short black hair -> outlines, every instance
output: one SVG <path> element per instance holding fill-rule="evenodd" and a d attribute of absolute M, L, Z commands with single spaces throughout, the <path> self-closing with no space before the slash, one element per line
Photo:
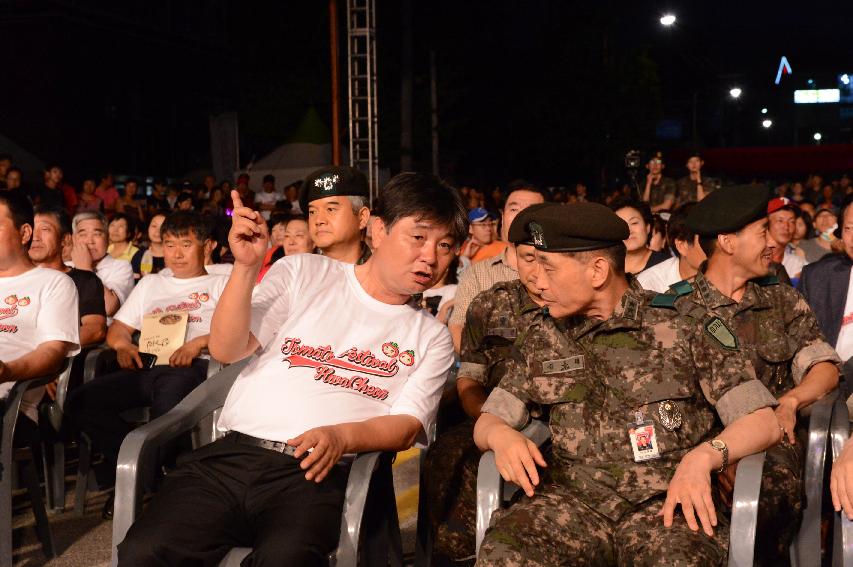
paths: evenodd
<path fill-rule="evenodd" d="M 623 208 L 632 208 L 640 213 L 646 225 L 652 226 L 653 221 L 653 216 L 649 205 L 643 201 L 639 201 L 629 197 L 620 197 L 612 202 L 610 206 L 611 210 L 615 212 Z"/>
<path fill-rule="evenodd" d="M 20 168 L 13 165 L 7 170 L 7 174 L 13 172 L 13 171 L 18 173 L 18 174 L 22 176 L 23 174 L 22 170 Z"/>
<path fill-rule="evenodd" d="M 12 162 L 13 160 L 10 154 L 0 153 L 0 161 L 7 161 Z"/>
<path fill-rule="evenodd" d="M 686 241 L 689 245 L 693 245 L 696 233 L 685 224 L 685 220 L 689 212 L 696 204 L 692 202 L 683 205 L 675 209 L 671 214 L 668 223 L 666 235 L 667 245 L 675 256 L 679 257 L 680 255 L 675 244 L 675 240 Z"/>
<path fill-rule="evenodd" d="M 281 224 L 287 224 L 291 218 L 288 214 L 276 213 L 271 215 L 269 220 L 267 222 L 269 231 L 271 231 L 276 225 Z"/>
<path fill-rule="evenodd" d="M 565 255 L 584 262 L 594 257 L 604 257 L 609 263 L 614 274 L 618 276 L 625 276 L 625 264 L 627 249 L 623 242 L 619 242 L 608 247 L 592 250 L 576 252 L 564 252 Z"/>
<path fill-rule="evenodd" d="M 508 201 L 511 194 L 517 191 L 526 191 L 540 194 L 546 203 L 551 200 L 551 196 L 545 191 L 533 183 L 523 179 L 515 179 L 507 184 L 504 196 L 504 202 Z"/>
<path fill-rule="evenodd" d="M 461 244 L 467 236 L 468 232 L 467 212 L 459 192 L 436 176 L 422 173 L 405 172 L 394 176 L 386 185 L 380 195 L 376 207 L 376 214 L 384 223 L 386 231 L 390 231 L 394 224 L 405 217 L 413 217 L 417 219 L 425 219 L 448 226 L 451 235 L 457 244 Z"/>
<path fill-rule="evenodd" d="M 72 233 L 71 220 L 64 208 L 53 205 L 42 205 L 34 209 L 34 216 L 40 215 L 51 216 L 55 219 L 58 225 L 60 238 Z"/>
<path fill-rule="evenodd" d="M 125 186 L 126 186 L 131 183 L 133 183 L 137 185 L 139 185 L 139 183 L 137 179 L 135 178 L 127 178 L 125 181 Z"/>
<path fill-rule="evenodd" d="M 177 211 L 168 215 L 162 224 L 160 230 L 162 239 L 168 234 L 175 236 L 183 236 L 187 235 L 192 231 L 198 240 L 202 243 L 211 238 L 212 226 L 206 217 L 199 213 L 194 211 Z"/>
<path fill-rule="evenodd" d="M 178 196 L 176 200 L 176 205 L 187 200 L 193 200 L 193 195 L 191 192 L 185 191 L 181 191 Z"/>
<path fill-rule="evenodd" d="M 110 224 L 119 220 L 125 220 L 127 227 L 127 233 L 128 241 L 132 241 L 135 235 L 137 228 L 138 224 L 136 218 L 133 217 L 124 213 L 115 213 L 109 223 Z"/>
<path fill-rule="evenodd" d="M 265 183 L 270 182 L 275 183 L 275 176 L 271 174 L 268 174 L 263 177 L 262 182 Z"/>
<path fill-rule="evenodd" d="M 2 191 L 0 194 L 0 204 L 5 204 L 8 209 L 15 228 L 19 230 L 23 225 L 27 224 L 32 227 L 34 224 L 34 211 L 33 206 L 29 198 L 20 191 Z"/>

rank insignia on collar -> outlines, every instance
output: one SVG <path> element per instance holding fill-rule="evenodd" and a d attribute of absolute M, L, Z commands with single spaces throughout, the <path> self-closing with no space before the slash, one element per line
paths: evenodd
<path fill-rule="evenodd" d="M 547 247 L 544 235 L 544 231 L 541 225 L 536 222 L 531 222 L 529 225 L 529 230 L 531 235 L 533 239 L 534 245 L 540 247 Z"/>
<path fill-rule="evenodd" d="M 315 187 L 321 188 L 325 191 L 328 191 L 334 188 L 339 179 L 339 175 L 329 176 L 320 178 L 315 180 L 314 183 Z"/>
<path fill-rule="evenodd" d="M 737 338 L 719 317 L 713 317 L 706 321 L 704 325 L 705 331 L 717 341 L 723 348 L 734 351 L 738 350 L 739 346 Z"/>

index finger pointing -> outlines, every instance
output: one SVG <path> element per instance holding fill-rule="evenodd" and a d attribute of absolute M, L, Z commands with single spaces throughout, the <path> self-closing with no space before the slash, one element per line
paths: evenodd
<path fill-rule="evenodd" d="M 233 205 L 233 209 L 235 209 L 239 207 L 243 207 L 242 201 L 240 197 L 239 193 L 236 189 L 231 191 L 231 196 Z"/>

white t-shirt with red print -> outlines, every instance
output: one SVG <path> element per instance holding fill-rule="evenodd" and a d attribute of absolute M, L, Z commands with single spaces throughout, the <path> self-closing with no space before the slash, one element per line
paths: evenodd
<path fill-rule="evenodd" d="M 14 360 L 36 349 L 40 344 L 56 340 L 72 344 L 67 356 L 73 356 L 79 352 L 78 294 L 73 280 L 60 271 L 37 267 L 17 276 L 0 277 L 0 360 L 7 361 Z M 37 405 L 43 394 L 43 388 L 36 388 L 25 393 L 20 411 L 37 422 Z M 7 397 L 12 387 L 12 382 L 0 384 L 0 398 Z"/>
<path fill-rule="evenodd" d="M 260 343 L 259 354 L 236 380 L 228 395 L 219 423 L 220 430 L 231 430 L 269 440 L 285 442 L 314 427 L 361 421 L 385 415 L 409 415 L 418 419 L 424 428 L 417 440 L 420 445 L 426 445 L 426 433 L 434 420 L 447 372 L 454 360 L 450 332 L 427 312 L 408 305 L 392 305 L 380 302 L 368 295 L 355 276 L 354 266 L 317 255 L 303 254 L 284 258 L 274 264 L 253 294 L 251 331 Z"/>
<path fill-rule="evenodd" d="M 145 315 L 167 312 L 187 311 L 189 315 L 186 338 L 187 342 L 201 336 L 209 334 L 212 317 L 217 302 L 228 280 L 226 276 L 210 274 L 193 278 L 182 279 L 171 276 L 164 276 L 158 273 L 147 276 L 138 283 L 126 301 L 115 315 L 115 319 L 135 329 L 140 330 Z"/>

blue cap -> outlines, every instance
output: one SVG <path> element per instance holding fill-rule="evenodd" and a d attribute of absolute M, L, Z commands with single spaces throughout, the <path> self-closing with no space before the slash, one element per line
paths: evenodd
<path fill-rule="evenodd" d="M 477 222 L 485 220 L 489 217 L 489 213 L 486 209 L 479 207 L 470 210 L 468 214 L 468 219 L 470 223 Z"/>

